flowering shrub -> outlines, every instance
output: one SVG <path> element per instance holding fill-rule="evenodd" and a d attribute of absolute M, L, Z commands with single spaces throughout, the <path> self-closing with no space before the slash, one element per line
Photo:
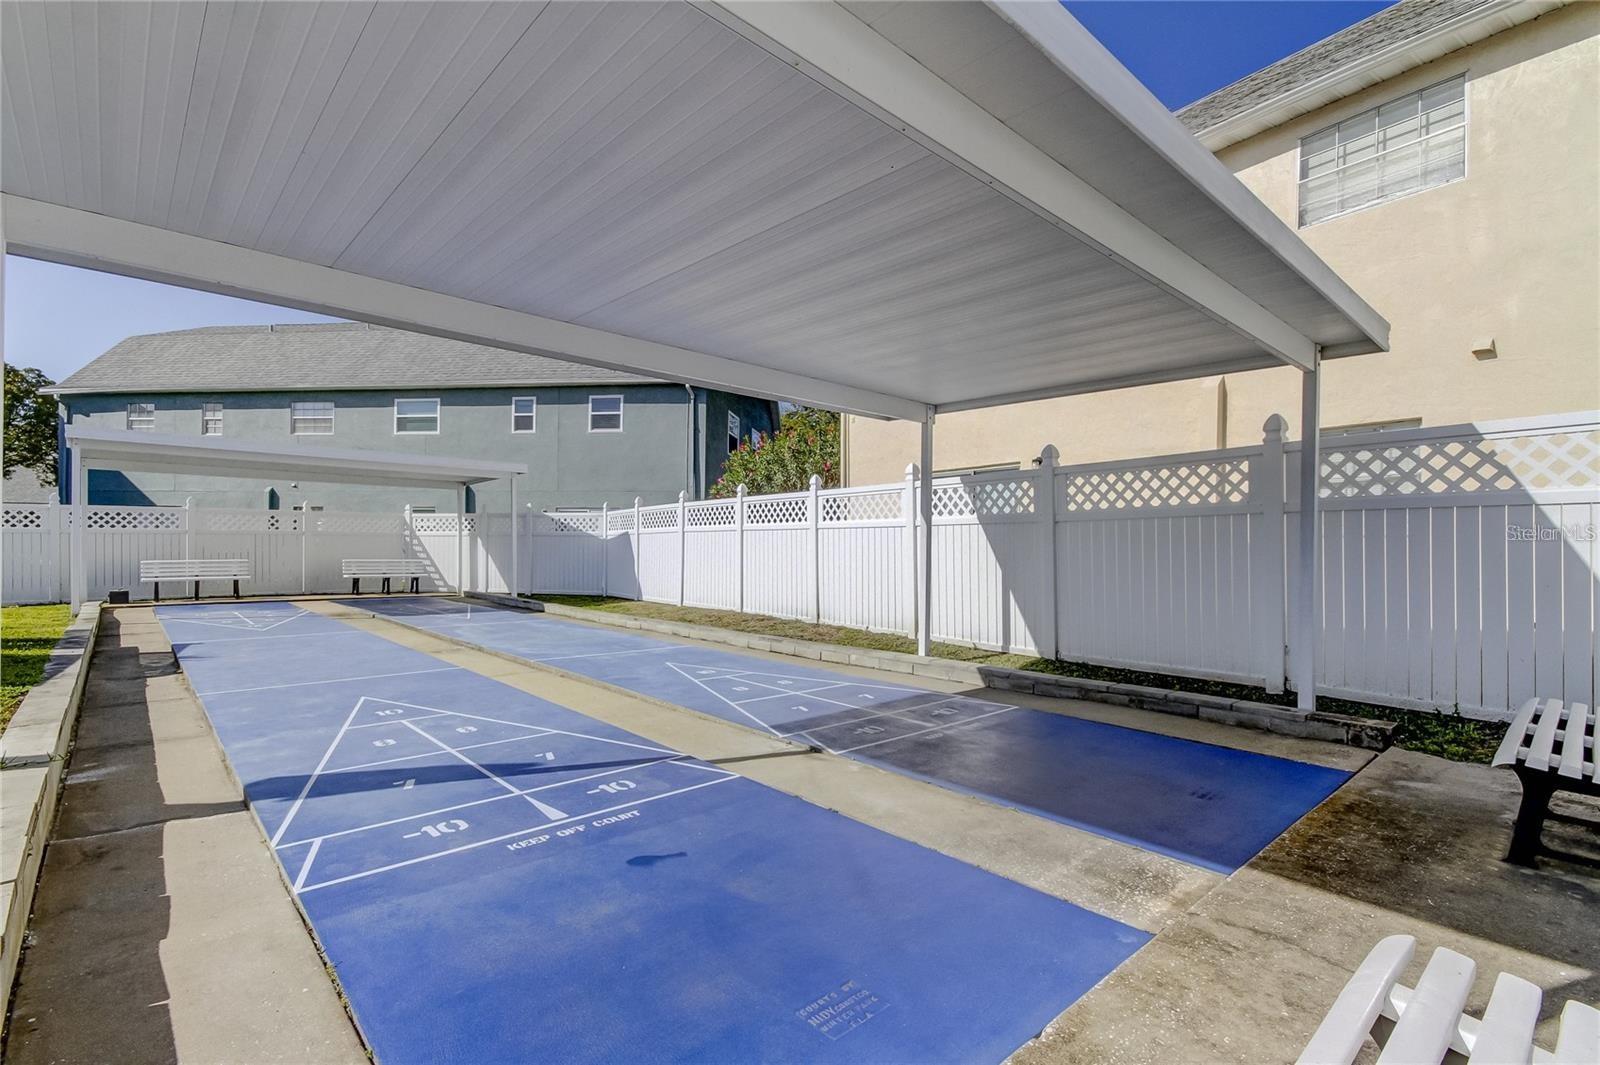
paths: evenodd
<path fill-rule="evenodd" d="M 729 456 L 722 477 L 710 488 L 710 498 L 734 497 L 738 484 L 743 483 L 750 495 L 801 491 L 807 488 L 812 474 L 820 475 L 823 488 L 836 487 L 840 484 L 840 426 L 838 413 L 809 408 L 798 408 L 783 415 L 778 430 L 772 437 L 757 445 L 743 444 Z"/>

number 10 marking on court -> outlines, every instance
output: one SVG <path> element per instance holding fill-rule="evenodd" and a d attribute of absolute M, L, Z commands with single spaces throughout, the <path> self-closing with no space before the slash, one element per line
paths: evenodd
<path fill-rule="evenodd" d="M 433 825 L 423 826 L 419 831 L 405 834 L 402 838 L 409 839 L 425 835 L 431 838 L 436 838 L 446 834 L 451 834 L 465 830 L 469 827 L 469 823 L 461 819 L 453 819 Z"/>

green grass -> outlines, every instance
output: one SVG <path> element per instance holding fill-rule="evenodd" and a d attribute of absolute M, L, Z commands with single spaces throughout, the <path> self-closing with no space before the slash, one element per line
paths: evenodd
<path fill-rule="evenodd" d="M 893 652 L 916 653 L 915 640 L 901 636 L 734 612 L 593 596 L 543 595 L 541 601 L 609 613 L 710 626 L 734 631 Z M 1470 720 L 1456 713 L 1447 714 L 1413 711 L 1323 696 L 1317 699 L 1318 711 L 1396 722 L 1394 741 L 1400 747 L 1457 761 L 1487 763 L 1504 735 L 1505 725 Z M 1294 693 L 1271 693 L 1254 686 L 989 651 L 960 645 L 934 643 L 931 647 L 933 656 L 985 665 L 1250 700 L 1279 705 L 1295 705 Z"/>
<path fill-rule="evenodd" d="M 0 732 L 4 731 L 16 709 L 30 689 L 42 679 L 50 653 L 71 620 L 69 607 L 64 604 L 35 606 L 6 606 L 0 609 Z"/>

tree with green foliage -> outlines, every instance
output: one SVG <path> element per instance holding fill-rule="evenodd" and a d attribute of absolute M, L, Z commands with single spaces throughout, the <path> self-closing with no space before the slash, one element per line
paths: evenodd
<path fill-rule="evenodd" d="M 35 368 L 20 368 L 7 364 L 4 369 L 4 409 L 3 474 L 8 477 L 15 468 L 33 469 L 43 485 L 54 485 L 56 481 L 57 449 L 57 405 L 53 397 L 42 394 L 42 390 L 54 383 L 41 371 Z"/>
<path fill-rule="evenodd" d="M 837 413 L 811 408 L 798 408 L 783 415 L 777 433 L 759 444 L 745 443 L 729 456 L 722 477 L 709 489 L 711 498 L 727 498 L 735 495 L 739 484 L 743 483 L 750 495 L 801 491 L 806 489 L 813 474 L 820 476 L 823 487 L 837 487 L 840 483 L 840 417 Z"/>

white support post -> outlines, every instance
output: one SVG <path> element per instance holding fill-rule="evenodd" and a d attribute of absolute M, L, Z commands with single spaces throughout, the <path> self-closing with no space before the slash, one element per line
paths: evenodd
<path fill-rule="evenodd" d="M 609 501 L 602 503 L 600 532 L 601 552 L 601 596 L 609 596 Z"/>
<path fill-rule="evenodd" d="M 520 567 L 521 539 L 519 533 L 519 515 L 516 488 L 518 475 L 513 474 L 508 480 L 509 500 L 509 510 L 510 568 L 509 591 L 513 599 L 520 597 Z"/>
<path fill-rule="evenodd" d="M 467 577 L 466 542 L 465 531 L 467 518 L 466 513 L 466 485 L 462 483 L 457 485 L 457 529 L 456 533 L 457 591 L 458 596 L 465 596 Z"/>
<path fill-rule="evenodd" d="M 637 591 L 637 601 L 644 601 L 641 564 L 642 554 L 642 499 L 636 496 L 633 508 L 634 517 L 632 538 L 635 584 Z"/>
<path fill-rule="evenodd" d="M 71 523 L 69 547 L 69 576 L 71 611 L 74 616 L 78 614 L 86 597 L 86 575 L 84 554 L 86 527 L 87 468 L 80 455 L 75 451 L 71 456 L 72 474 L 70 498 L 71 511 Z"/>
<path fill-rule="evenodd" d="M 304 499 L 301 504 L 299 520 L 301 535 L 301 581 L 303 594 L 309 591 L 308 574 L 308 547 L 310 524 L 311 523 L 309 501 Z M 407 504 L 407 513 L 409 518 L 409 504 Z"/>
<path fill-rule="evenodd" d="M 933 615 L 931 594 L 933 565 L 932 546 L 933 520 L 933 467 L 934 413 L 929 407 L 921 428 L 921 450 L 919 499 L 922 527 L 921 532 L 919 584 L 920 612 L 918 631 L 918 654 L 924 656 L 930 655 L 932 619 Z"/>
<path fill-rule="evenodd" d="M 1060 657 L 1058 632 L 1059 594 L 1057 569 L 1056 534 L 1056 470 L 1059 459 L 1059 450 L 1053 445 L 1047 444 L 1041 449 L 1036 476 L 1036 510 L 1041 527 L 1041 558 L 1049 579 L 1040 582 L 1047 599 L 1039 620 L 1041 629 L 1035 635 L 1037 652 L 1043 657 L 1055 659 Z"/>
<path fill-rule="evenodd" d="M 1315 663 L 1320 605 L 1318 566 L 1320 539 L 1320 370 L 1319 366 L 1302 374 L 1301 444 L 1299 482 L 1300 508 L 1298 559 L 1300 590 L 1296 613 L 1295 639 L 1291 647 L 1291 680 L 1297 694 L 1297 707 L 1304 711 L 1315 710 Z"/>
<path fill-rule="evenodd" d="M 183 507 L 184 533 L 184 556 L 185 560 L 193 559 L 194 518 L 193 497 L 186 497 Z"/>
<path fill-rule="evenodd" d="M 1249 480 L 1252 509 L 1258 512 L 1259 532 L 1251 537 L 1254 572 L 1252 578 L 1253 645 L 1257 653 L 1257 669 L 1266 691 L 1277 694 L 1283 691 L 1286 652 L 1285 545 L 1285 512 L 1286 500 L 1284 450 L 1286 423 L 1282 415 L 1274 414 L 1264 423 L 1262 450 L 1252 461 Z"/>
<path fill-rule="evenodd" d="M 54 493 L 49 497 L 45 528 L 49 531 L 50 541 L 51 575 L 50 587 L 53 597 L 69 594 L 63 586 L 62 517 L 63 511 L 59 504 L 58 496 Z"/>
<path fill-rule="evenodd" d="M 810 541 L 810 575 L 811 621 L 820 624 L 821 619 L 821 586 L 820 525 L 820 494 L 821 479 L 819 475 L 813 473 L 808 482 L 809 493 L 808 510 Z"/>
<path fill-rule="evenodd" d="M 736 487 L 735 508 L 736 534 L 736 598 L 737 610 L 742 613 L 745 609 L 745 549 L 746 499 L 747 489 L 745 484 L 741 483 Z"/>
<path fill-rule="evenodd" d="M 915 463 L 909 463 L 905 470 L 905 485 L 903 490 L 902 513 L 904 520 L 904 531 L 903 547 L 905 562 L 905 576 L 903 602 L 906 635 L 915 636 L 918 630 L 918 596 L 917 533 L 918 518 L 917 495 L 917 484 L 919 477 L 919 466 Z"/>
<path fill-rule="evenodd" d="M 685 604 L 686 569 L 686 508 L 687 492 L 680 489 L 677 505 L 678 561 L 678 582 L 677 605 L 681 606 Z"/>

